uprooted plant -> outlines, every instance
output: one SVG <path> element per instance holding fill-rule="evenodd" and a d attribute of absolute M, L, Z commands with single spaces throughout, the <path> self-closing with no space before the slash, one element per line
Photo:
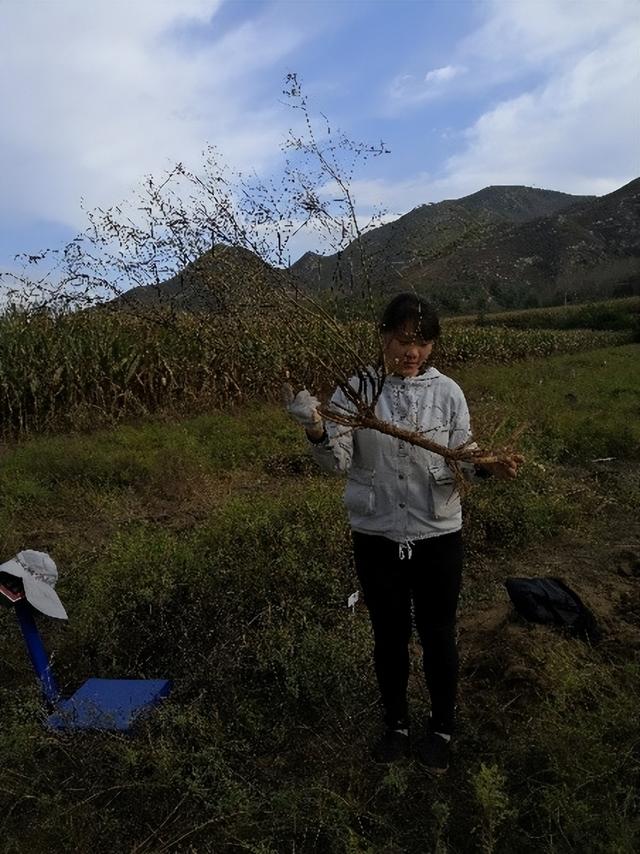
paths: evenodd
<path fill-rule="evenodd" d="M 461 464 L 496 462 L 511 457 L 517 434 L 500 450 L 481 448 L 471 441 L 452 449 L 439 445 L 423 433 L 408 431 L 378 419 L 374 409 L 386 376 L 381 337 L 373 323 L 382 294 L 380 262 L 385 250 L 368 237 L 383 215 L 374 211 L 368 219 L 361 218 L 351 186 L 360 164 L 388 152 L 383 142 L 373 146 L 352 141 L 326 124 L 322 134 L 317 133 L 296 75 L 290 74 L 284 92 L 298 120 L 285 143 L 286 160 L 281 175 L 266 182 L 234 175 L 222 165 L 214 148 L 208 148 L 199 172 L 177 163 L 160 180 L 149 176 L 131 203 L 88 212 L 89 227 L 60 252 L 31 256 L 27 261 L 39 268 L 37 278 L 17 277 L 15 297 L 29 295 L 26 311 L 49 314 L 108 311 L 135 318 L 136 330 L 143 324 L 161 327 L 164 334 L 210 340 L 212 335 L 244 336 L 247 343 L 244 372 L 248 376 L 254 360 L 288 352 L 287 365 L 299 385 L 309 378 L 299 363 L 317 365 L 326 387 L 340 387 L 350 405 L 347 411 L 325 402 L 320 411 L 323 417 L 349 429 L 374 429 L 444 456 L 462 487 Z M 337 259 L 332 288 L 316 295 L 303 287 L 288 263 L 292 248 L 302 233 L 334 252 Z M 243 377 L 226 374 L 222 380 L 238 388 Z M 136 379 L 137 362 L 133 359 L 125 374 Z M 44 259 L 54 260 L 51 271 L 40 273 Z M 291 365 L 292 352 L 299 364 Z"/>

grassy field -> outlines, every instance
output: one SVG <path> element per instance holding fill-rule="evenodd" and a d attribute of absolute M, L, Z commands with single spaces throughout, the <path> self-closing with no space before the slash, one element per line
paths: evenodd
<path fill-rule="evenodd" d="M 457 325 L 500 326 L 524 329 L 573 329 L 612 330 L 633 330 L 638 331 L 640 319 L 640 297 L 637 296 L 600 302 L 522 310 L 451 317 L 450 322 Z"/>
<path fill-rule="evenodd" d="M 38 696 L 12 615 L 0 612 L 1 661 L 0 822 L 4 852 L 336 852 L 362 854 L 422 854 L 426 852 L 636 852 L 640 846 L 638 795 L 640 764 L 637 699 L 640 693 L 640 533 L 637 516 L 640 499 L 639 346 L 630 344 L 505 364 L 456 364 L 450 372 L 468 393 L 478 436 L 499 443 L 524 421 L 529 425 L 520 442 L 528 461 L 516 483 L 482 483 L 465 500 L 467 563 L 460 624 L 462 667 L 459 729 L 452 769 L 444 780 L 431 780 L 414 761 L 380 769 L 367 756 L 380 727 L 368 619 L 360 606 L 351 614 L 345 600 L 356 587 L 340 482 L 317 473 L 296 427 L 272 404 L 258 403 L 177 420 L 170 415 L 95 432 L 36 437 L 5 447 L 0 458 L 0 543 L 4 560 L 25 546 L 49 551 L 60 567 L 59 592 L 71 616 L 68 625 L 41 622 L 65 695 L 89 677 L 173 677 L 172 697 L 130 738 L 111 735 L 60 736 L 43 730 Z M 502 583 L 506 575 L 563 575 L 598 614 L 604 638 L 596 647 L 514 619 Z M 416 653 L 410 688 L 414 725 L 419 729 L 428 712 Z"/>

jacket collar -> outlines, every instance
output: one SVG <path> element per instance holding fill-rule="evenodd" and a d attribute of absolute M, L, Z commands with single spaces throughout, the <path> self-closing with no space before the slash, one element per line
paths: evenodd
<path fill-rule="evenodd" d="M 427 381 L 431 381 L 441 375 L 439 371 L 435 367 L 429 366 L 420 374 L 414 377 L 403 377 L 398 375 L 390 374 L 387 375 L 386 380 L 392 385 L 403 385 L 418 386 Z"/>

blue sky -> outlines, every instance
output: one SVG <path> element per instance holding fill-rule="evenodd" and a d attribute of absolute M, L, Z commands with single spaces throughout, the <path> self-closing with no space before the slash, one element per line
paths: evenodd
<path fill-rule="evenodd" d="M 177 159 L 197 170 L 205 144 L 213 143 L 231 167 L 267 175 L 281 163 L 280 145 L 293 119 L 280 94 L 286 72 L 297 72 L 312 107 L 352 137 L 373 142 L 383 139 L 392 153 L 374 160 L 354 179 L 354 194 L 363 214 L 378 204 L 392 217 L 425 202 L 459 197 L 491 184 L 525 184 L 576 193 L 606 194 L 640 174 L 639 85 L 640 3 L 619 0 L 296 0 L 0 0 L 0 98 L 3 118 L 0 140 L 3 182 L 0 198 L 0 270 L 12 268 L 14 254 L 58 247 L 87 225 L 84 208 L 107 207 L 130 197 L 145 174 L 159 174 Z"/>

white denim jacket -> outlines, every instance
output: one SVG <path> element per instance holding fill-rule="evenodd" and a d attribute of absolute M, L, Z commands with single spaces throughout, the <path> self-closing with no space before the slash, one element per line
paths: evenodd
<path fill-rule="evenodd" d="M 362 533 L 384 536 L 408 547 L 406 557 L 411 557 L 410 545 L 412 541 L 458 531 L 462 524 L 461 503 L 452 472 L 440 455 L 371 429 L 352 429 L 326 422 L 326 440 L 312 446 L 313 457 L 324 470 L 338 474 L 346 473 L 348 477 L 344 497 L 352 529 Z M 430 366 L 420 375 L 410 378 L 388 375 L 374 411 L 379 418 L 392 424 L 413 431 L 419 430 L 439 444 L 453 448 L 467 441 L 471 434 L 468 408 L 462 389 L 451 379 Z M 353 406 L 338 388 L 331 400 L 334 406 L 353 411 Z M 465 474 L 473 478 L 474 466 L 465 464 Z"/>

